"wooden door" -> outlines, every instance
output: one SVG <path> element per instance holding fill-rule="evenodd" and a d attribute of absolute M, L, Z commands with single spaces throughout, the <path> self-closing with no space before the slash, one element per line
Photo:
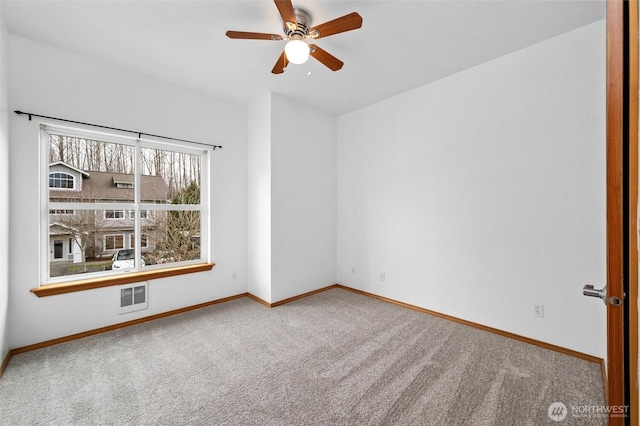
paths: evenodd
<path fill-rule="evenodd" d="M 637 1 L 607 0 L 607 92 L 606 96 L 607 180 L 607 297 L 609 302 L 607 306 L 607 404 L 611 407 L 633 407 L 628 413 L 629 417 L 610 417 L 610 425 L 637 424 L 637 404 L 631 402 L 631 394 L 637 399 L 636 380 L 630 373 L 637 374 L 637 238 L 638 169 L 637 114 L 637 18 L 629 19 L 632 14 L 637 14 Z M 635 318 L 635 325 L 630 322 L 631 317 Z M 620 305 L 615 304 L 616 300 L 623 301 Z"/>

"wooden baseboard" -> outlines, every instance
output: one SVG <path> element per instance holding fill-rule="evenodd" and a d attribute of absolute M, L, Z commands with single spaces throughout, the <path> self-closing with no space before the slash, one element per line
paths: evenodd
<path fill-rule="evenodd" d="M 9 350 L 0 368 L 0 378 L 8 364 L 11 356 L 22 353 L 44 348 L 50 346 L 71 341 L 114 330 L 135 325 L 154 320 L 187 312 L 190 311 L 226 302 L 243 297 L 248 297 L 260 303 L 269 308 L 278 306 L 321 292 L 337 287 L 337 284 L 309 292 L 296 296 L 273 303 L 269 303 L 258 297 L 248 292 L 178 309 L 137 319 L 125 322 L 86 331 L 21 347 Z"/>
<path fill-rule="evenodd" d="M 273 303 L 269 303 L 249 293 L 246 295 L 268 307 L 280 306 L 293 301 L 335 288 L 339 288 L 400 306 L 417 311 L 479 329 L 546 349 L 585 360 L 591 362 L 597 363 L 601 365 L 603 377 L 606 379 L 606 368 L 604 360 L 601 358 L 552 344 L 498 329 L 444 314 L 381 296 L 339 284 L 336 284 L 319 289 Z"/>
<path fill-rule="evenodd" d="M 247 293 L 246 296 L 252 299 L 269 308 L 273 307 L 272 306 L 272 304 L 250 293 Z"/>
<path fill-rule="evenodd" d="M 244 293 L 183 308 L 141 318 L 100 328 L 87 331 L 49 340 L 42 342 L 17 348 L 10 350 L 10 354 L 14 355 L 74 340 L 122 328 L 127 327 L 162 318 L 179 314 L 213 305 L 222 303 L 237 299 L 248 295 L 248 293 Z"/>
<path fill-rule="evenodd" d="M 523 336 L 469 321 L 416 306 L 360 290 L 354 289 L 337 283 L 334 287 L 350 291 L 378 299 L 386 302 L 395 304 L 403 307 L 434 316 L 486 331 L 516 340 L 536 346 L 575 357 L 591 362 L 602 364 L 604 359 L 573 350 Z"/>
<path fill-rule="evenodd" d="M 312 295 L 332 289 L 338 287 L 338 284 L 334 284 L 332 285 L 315 290 L 285 299 L 272 303 L 267 302 L 259 297 L 249 293 L 246 294 L 247 296 L 260 303 L 267 307 L 271 308 L 283 305 Z"/>
<path fill-rule="evenodd" d="M 1 365 L 0 366 L 0 376 L 1 378 L 3 374 L 8 365 L 10 360 L 12 356 L 13 355 L 12 350 L 9 350 L 6 355 Z"/>
<path fill-rule="evenodd" d="M 332 285 L 315 290 L 282 300 L 271 304 L 271 307 L 281 306 L 282 305 L 316 294 L 335 288 L 339 286 L 337 283 Z"/>
<path fill-rule="evenodd" d="M 5 370 L 12 356 L 18 354 L 106 332 L 194 310 L 244 297 L 248 297 L 270 308 L 283 305 L 306 297 L 332 289 L 338 288 L 370 297 L 420 312 L 500 335 L 506 337 L 592 362 L 599 363 L 602 367 L 603 377 L 606 381 L 606 367 L 603 359 L 576 351 L 533 339 L 472 322 L 388 298 L 339 284 L 329 286 L 305 293 L 273 303 L 268 302 L 248 292 L 191 306 L 170 311 L 83 332 L 13 349 L 8 352 L 0 367 L 0 378 Z"/>
<path fill-rule="evenodd" d="M 602 375 L 604 392 L 605 402 L 606 405 L 609 405 L 609 403 L 608 386 L 604 385 L 609 382 L 607 382 L 607 369 L 606 362 L 603 358 L 601 361 L 601 371 Z"/>

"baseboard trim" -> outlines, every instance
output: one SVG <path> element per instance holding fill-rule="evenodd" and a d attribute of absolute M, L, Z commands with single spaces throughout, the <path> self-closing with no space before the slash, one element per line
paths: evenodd
<path fill-rule="evenodd" d="M 462 319 L 395 300 L 360 290 L 348 287 L 337 283 L 334 287 L 357 293 L 363 295 L 371 297 L 417 311 L 479 329 L 543 348 L 567 355 L 579 358 L 588 361 L 604 365 L 604 360 L 601 358 L 541 341 L 516 334 Z"/>
<path fill-rule="evenodd" d="M 0 366 L 0 378 L 7 367 L 12 356 L 22 353 L 44 348 L 50 346 L 75 340 L 94 335 L 151 321 L 230 301 L 244 297 L 248 297 L 269 308 L 276 307 L 316 294 L 332 289 L 337 288 L 374 298 L 406 308 L 479 329 L 546 349 L 592 362 L 600 364 L 602 369 L 603 383 L 606 383 L 606 367 L 604 359 L 541 341 L 469 321 L 374 294 L 339 284 L 335 284 L 272 303 L 271 304 L 248 292 L 174 310 L 91 330 L 41 342 L 9 350 Z"/>
<path fill-rule="evenodd" d="M 246 293 L 246 296 L 258 302 L 267 307 L 271 308 L 283 305 L 309 296 L 329 290 L 338 287 L 338 284 L 334 284 L 329 286 L 318 289 L 295 296 L 285 299 L 276 302 L 270 303 L 251 293 Z"/>
<path fill-rule="evenodd" d="M 248 292 L 199 304 L 173 310 L 129 321 L 86 331 L 21 347 L 9 350 L 0 368 L 0 378 L 6 368 L 11 357 L 18 354 L 40 349 L 51 346 L 114 330 L 131 326 L 166 317 L 175 315 L 229 301 L 244 297 L 248 297 L 270 308 L 278 306 L 315 294 L 337 287 L 339 285 L 335 284 L 330 286 L 305 293 L 273 303 L 270 303 Z"/>
<path fill-rule="evenodd" d="M 261 298 L 250 293 L 246 293 L 246 296 L 269 308 L 273 307 L 272 306 L 272 304 L 262 299 Z"/>
<path fill-rule="evenodd" d="M 338 284 L 334 284 L 329 286 L 308 292 L 276 302 L 272 303 L 271 306 L 272 307 L 280 306 L 315 294 L 317 294 L 340 286 Z"/>
<path fill-rule="evenodd" d="M 13 355 L 12 350 L 9 350 L 4 358 L 2 363 L 0 366 L 0 376 L 1 378 L 3 374 L 8 365 L 10 360 L 12 356 Z"/>
<path fill-rule="evenodd" d="M 605 404 L 609 406 L 609 390 L 607 385 L 608 381 L 607 376 L 607 368 L 606 363 L 604 359 L 601 359 L 601 369 L 604 388 L 604 396 Z"/>
<path fill-rule="evenodd" d="M 120 323 L 91 330 L 62 337 L 41 342 L 13 349 L 9 352 L 11 356 L 22 353 L 44 348 L 50 346 L 75 340 L 94 335 L 151 321 L 162 318 L 179 314 L 198 309 L 226 302 L 247 296 L 248 292 L 236 295 L 211 301 L 174 310 Z"/>

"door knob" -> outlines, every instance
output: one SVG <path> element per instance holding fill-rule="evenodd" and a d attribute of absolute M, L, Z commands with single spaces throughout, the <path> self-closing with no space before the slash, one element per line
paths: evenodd
<path fill-rule="evenodd" d="M 593 285 L 588 284 L 583 286 L 583 295 L 591 297 L 596 297 L 601 299 L 605 304 L 607 303 L 606 294 L 606 286 L 601 289 L 595 289 Z"/>
<path fill-rule="evenodd" d="M 583 286 L 583 295 L 591 297 L 597 297 L 601 299 L 605 304 L 609 304 L 613 306 L 622 306 L 622 299 L 618 297 L 614 296 L 607 298 L 606 286 L 601 289 L 595 289 L 593 285 L 588 284 Z"/>

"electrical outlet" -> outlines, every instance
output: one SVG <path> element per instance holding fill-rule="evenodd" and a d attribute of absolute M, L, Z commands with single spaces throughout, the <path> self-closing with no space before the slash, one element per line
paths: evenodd
<path fill-rule="evenodd" d="M 384 272 L 380 272 L 379 276 L 379 280 L 381 281 L 385 281 L 386 277 L 385 273 Z"/>
<path fill-rule="evenodd" d="M 533 307 L 533 316 L 543 318 L 544 316 L 544 305 L 540 304 L 534 304 Z"/>
<path fill-rule="evenodd" d="M 237 280 L 237 273 L 233 273 L 232 276 L 232 280 L 235 281 Z"/>
<path fill-rule="evenodd" d="M 354 267 L 352 267 L 352 274 L 355 274 L 356 272 L 356 268 Z"/>

